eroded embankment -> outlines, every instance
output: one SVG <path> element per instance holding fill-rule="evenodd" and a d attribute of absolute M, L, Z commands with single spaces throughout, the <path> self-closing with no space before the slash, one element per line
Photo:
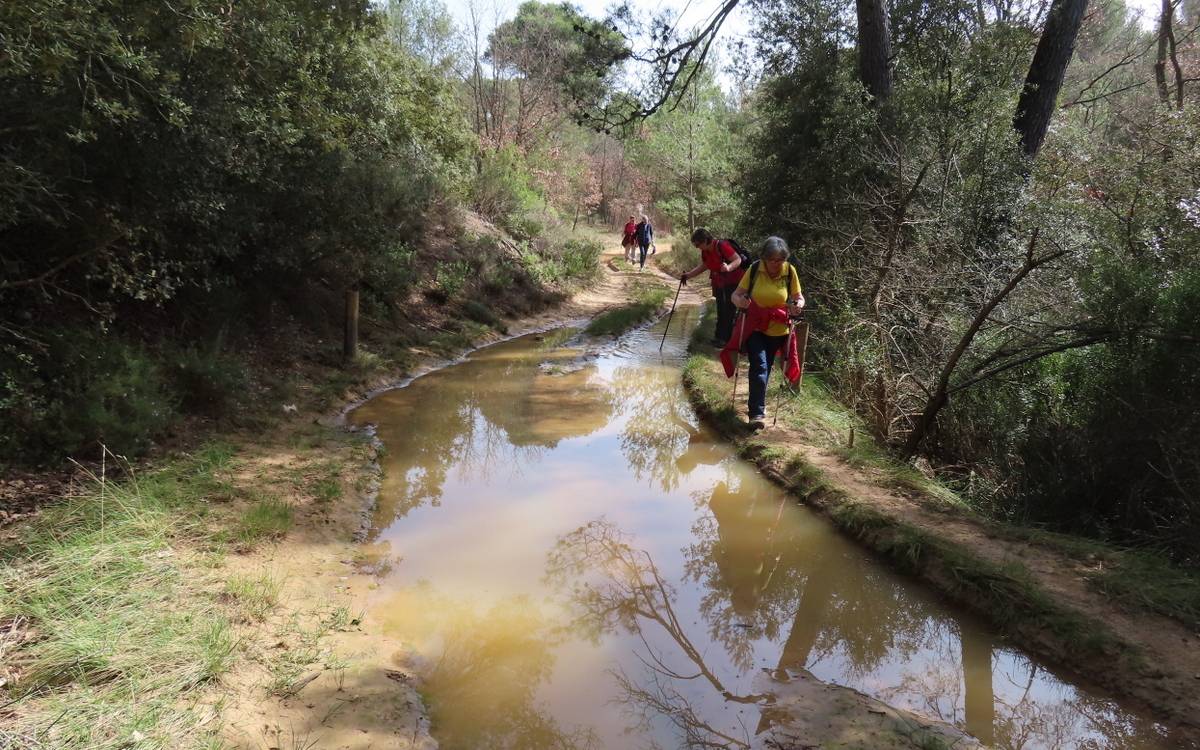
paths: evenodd
<path fill-rule="evenodd" d="M 734 445 L 742 456 L 758 465 L 764 475 L 831 519 L 840 529 L 886 559 L 897 569 L 924 579 L 942 593 L 989 619 L 1019 646 L 1067 668 L 1115 694 L 1135 699 L 1170 725 L 1170 739 L 1182 747 L 1200 747 L 1200 637 L 1178 622 L 1146 611 L 1131 611 L 1118 606 L 1087 584 L 1088 561 L 1073 560 L 1056 548 L 1010 539 L 985 521 L 935 498 L 898 490 L 877 472 L 855 467 L 786 418 L 758 434 L 749 433 L 739 412 L 745 391 L 740 389 L 732 406 L 728 382 L 707 351 L 693 356 L 685 370 L 684 385 L 698 413 Z"/>

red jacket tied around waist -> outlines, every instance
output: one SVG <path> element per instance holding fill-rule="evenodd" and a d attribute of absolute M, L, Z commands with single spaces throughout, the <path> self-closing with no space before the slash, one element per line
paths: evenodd
<path fill-rule="evenodd" d="M 731 337 L 719 354 L 720 359 L 727 377 L 733 377 L 736 370 L 736 357 L 752 334 L 757 331 L 766 331 L 771 322 L 789 323 L 787 307 L 771 308 L 764 308 L 751 301 L 748 307 L 739 315 Z M 784 375 L 793 386 L 799 381 L 802 371 L 799 358 L 795 329 L 790 327 L 787 340 L 779 352 L 784 364 Z"/>

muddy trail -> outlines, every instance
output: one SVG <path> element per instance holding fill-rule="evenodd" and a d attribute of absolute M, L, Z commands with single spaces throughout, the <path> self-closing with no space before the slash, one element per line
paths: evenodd
<path fill-rule="evenodd" d="M 367 535 L 360 571 L 373 577 L 364 616 L 407 652 L 432 720 L 432 734 L 442 748 L 926 747 L 1071 748 L 1169 748 L 1165 728 L 1098 691 L 1064 677 L 1002 641 L 989 628 L 912 581 L 894 574 L 761 476 L 699 422 L 681 387 L 679 371 L 699 308 L 680 306 L 660 354 L 663 321 L 605 344 L 567 328 L 525 336 L 477 351 L 464 361 L 377 396 L 348 415 L 354 425 L 373 425 L 381 442 L 384 476 Z"/>

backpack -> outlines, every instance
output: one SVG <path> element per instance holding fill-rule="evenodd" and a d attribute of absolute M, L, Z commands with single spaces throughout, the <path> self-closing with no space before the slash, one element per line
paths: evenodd
<path fill-rule="evenodd" d="M 730 238 L 726 238 L 724 241 L 730 245 L 741 259 L 741 262 L 739 268 L 744 270 L 750 267 L 752 260 L 749 254 L 740 244 L 737 240 Z"/>

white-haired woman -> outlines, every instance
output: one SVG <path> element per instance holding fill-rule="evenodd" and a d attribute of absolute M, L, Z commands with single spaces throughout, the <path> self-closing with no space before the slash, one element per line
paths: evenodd
<path fill-rule="evenodd" d="M 798 316 L 805 305 L 798 274 L 788 259 L 790 252 L 785 241 L 781 237 L 772 236 L 765 241 L 760 250 L 760 260 L 752 264 L 740 281 L 732 296 L 732 303 L 744 311 L 752 303 L 765 311 L 786 309 L 788 317 Z M 767 325 L 766 330 L 756 330 L 745 340 L 745 350 L 748 355 L 750 375 L 749 382 L 748 417 L 752 429 L 761 429 L 764 425 L 766 392 L 773 361 L 788 340 L 789 324 L 774 320 Z"/>

